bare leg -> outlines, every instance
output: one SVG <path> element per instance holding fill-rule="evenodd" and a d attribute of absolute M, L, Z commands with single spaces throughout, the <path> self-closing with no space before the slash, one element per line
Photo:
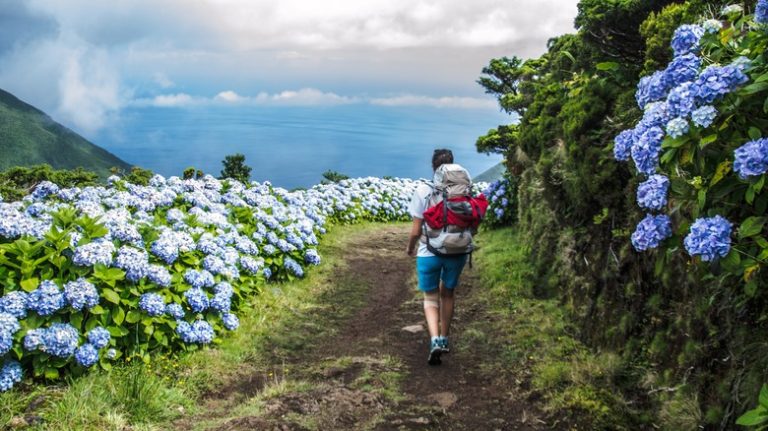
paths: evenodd
<path fill-rule="evenodd" d="M 441 281 L 439 292 L 440 292 L 440 334 L 446 337 L 448 336 L 454 310 L 454 293 L 453 289 L 446 289 Z"/>
<path fill-rule="evenodd" d="M 439 335 L 439 326 L 440 310 L 438 301 L 439 299 L 439 293 L 434 291 L 424 295 L 424 310 L 430 337 L 435 337 Z"/>

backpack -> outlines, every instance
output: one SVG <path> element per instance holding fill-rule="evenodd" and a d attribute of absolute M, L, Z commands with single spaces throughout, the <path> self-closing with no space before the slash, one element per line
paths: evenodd
<path fill-rule="evenodd" d="M 432 192 L 428 198 L 427 209 L 423 215 L 424 222 L 421 242 L 425 244 L 428 250 L 437 256 L 456 256 L 471 255 L 474 248 L 473 236 L 484 216 L 488 206 L 486 198 L 481 194 L 475 197 L 471 196 L 471 179 L 467 170 L 457 164 L 443 164 L 436 170 L 432 186 Z"/>

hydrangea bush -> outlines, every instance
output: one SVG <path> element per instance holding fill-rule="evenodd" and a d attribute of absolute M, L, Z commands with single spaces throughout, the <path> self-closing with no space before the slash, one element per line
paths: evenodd
<path fill-rule="evenodd" d="M 487 199 L 489 204 L 483 223 L 484 226 L 495 227 L 509 225 L 515 222 L 517 215 L 517 178 L 506 172 L 504 177 L 487 185 L 483 192 Z"/>
<path fill-rule="evenodd" d="M 661 271 L 671 252 L 681 248 L 695 261 L 719 263 L 713 269 L 722 277 L 741 277 L 749 297 L 766 284 L 764 275 L 758 276 L 768 263 L 768 241 L 765 230 L 768 195 L 764 189 L 768 167 L 768 98 L 768 69 L 764 52 L 768 42 L 765 14 L 767 1 L 760 0 L 755 15 L 745 15 L 742 8 L 728 7 L 721 11 L 720 19 L 710 18 L 700 24 L 685 24 L 675 31 L 671 45 L 675 57 L 666 68 L 641 79 L 635 97 L 644 114 L 634 128 L 620 132 L 614 140 L 614 156 L 619 161 L 633 160 L 637 173 L 646 179 L 637 188 L 637 204 L 648 212 L 631 236 L 632 245 L 638 252 L 662 247 L 669 252 L 658 254 L 657 271 Z"/>
<path fill-rule="evenodd" d="M 369 178 L 351 179 L 292 192 L 263 183 L 245 185 L 234 180 L 165 178 L 155 175 L 147 186 L 133 185 L 113 176 L 107 187 L 61 188 L 50 182 L 40 183 L 31 194 L 16 202 L 0 202 L 0 391 L 7 390 L 21 380 L 23 369 L 35 376 L 53 380 L 69 372 L 80 373 L 96 364 L 109 369 L 111 360 L 129 356 L 149 361 L 152 352 L 190 350 L 216 341 L 221 332 L 235 330 L 239 325 L 237 311 L 249 295 L 254 295 L 265 282 L 288 280 L 303 276 L 307 267 L 322 262 L 316 248 L 320 237 L 331 223 L 352 223 L 364 220 L 387 221 L 408 219 L 408 205 L 417 181 Z"/>

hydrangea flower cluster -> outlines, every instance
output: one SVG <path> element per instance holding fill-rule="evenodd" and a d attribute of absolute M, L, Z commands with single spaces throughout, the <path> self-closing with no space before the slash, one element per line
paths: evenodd
<path fill-rule="evenodd" d="M 639 223 L 636 229 L 631 236 L 631 242 L 634 248 L 639 251 L 643 251 L 658 247 L 663 240 L 672 235 L 671 222 L 667 215 L 658 215 L 654 216 L 649 214 Z"/>
<path fill-rule="evenodd" d="M 78 278 L 77 280 L 68 282 L 64 285 L 64 296 L 72 308 L 80 310 L 90 309 L 99 303 L 99 294 L 95 286 L 84 278 Z"/>
<path fill-rule="evenodd" d="M 9 390 L 17 383 L 21 382 L 23 371 L 20 363 L 12 360 L 7 360 L 3 365 L 2 369 L 0 369 L 0 392 Z"/>
<path fill-rule="evenodd" d="M 734 152 L 734 169 L 742 179 L 746 179 L 750 177 L 764 175 L 768 170 L 768 138 L 762 138 L 756 140 L 750 141 L 738 148 Z"/>
<path fill-rule="evenodd" d="M 760 24 L 768 24 L 768 0 L 758 0 L 755 11 L 755 21 Z"/>
<path fill-rule="evenodd" d="M 701 38 L 707 33 L 717 33 L 723 26 L 719 20 L 710 20 L 701 25 L 682 25 L 674 33 L 671 44 L 675 56 L 666 68 L 643 78 L 639 82 L 635 96 L 639 107 L 644 110 L 643 117 L 634 128 L 620 132 L 614 139 L 614 157 L 620 161 L 627 161 L 631 156 L 638 172 L 648 177 L 638 186 L 637 201 L 640 207 L 650 211 L 659 211 L 666 207 L 670 179 L 657 173 L 662 144 L 665 134 L 672 138 L 678 138 L 690 133 L 691 125 L 703 129 L 712 126 L 719 113 L 712 103 L 737 89 L 749 80 L 744 71 L 749 64 L 749 59 L 728 65 L 710 65 L 701 70 L 703 61 L 699 55 Z M 721 218 L 696 220 L 685 240 L 685 247 L 690 255 L 701 255 L 704 261 L 725 256 L 730 246 L 730 224 Z M 655 248 L 672 233 L 669 216 L 648 214 L 638 225 L 631 238 L 634 248 L 639 251 Z M 734 168 L 742 178 L 764 174 L 768 168 L 768 140 L 756 140 L 748 143 L 736 150 Z M 729 15 L 740 11 L 723 9 L 723 15 Z M 714 232 L 712 237 L 704 235 L 705 231 Z"/>
<path fill-rule="evenodd" d="M 731 243 L 730 236 L 732 227 L 730 222 L 718 215 L 710 218 L 703 218 L 697 219 L 691 227 L 690 232 L 684 239 L 684 247 L 691 256 L 701 256 L 703 261 L 709 261 L 726 256 L 729 252 Z"/>
<path fill-rule="evenodd" d="M 639 185 L 637 195 L 637 202 L 640 207 L 649 210 L 658 211 L 663 209 L 667 203 L 667 195 L 669 187 L 669 179 L 665 176 L 657 174 L 650 176 L 647 180 Z"/>

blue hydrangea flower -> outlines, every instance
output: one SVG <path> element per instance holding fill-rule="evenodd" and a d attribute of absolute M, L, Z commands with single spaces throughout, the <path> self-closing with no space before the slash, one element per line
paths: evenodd
<path fill-rule="evenodd" d="M 98 349 L 102 349 L 108 345 L 111 339 L 111 335 L 108 330 L 102 327 L 98 326 L 88 332 L 87 335 L 88 342 Z"/>
<path fill-rule="evenodd" d="M 745 56 L 740 56 L 736 58 L 730 63 L 730 66 L 732 66 L 738 69 L 743 72 L 746 69 L 751 67 L 752 65 L 752 60 L 748 58 Z"/>
<path fill-rule="evenodd" d="M 666 215 L 660 215 L 654 216 L 649 214 L 638 224 L 635 231 L 631 236 L 631 242 L 634 248 L 638 251 L 643 251 L 658 247 L 662 241 L 672 235 L 670 218 Z"/>
<path fill-rule="evenodd" d="M 113 348 L 109 348 L 106 354 L 106 357 L 111 360 L 116 358 L 117 354 L 117 350 Z"/>
<path fill-rule="evenodd" d="M 277 249 L 271 244 L 266 244 L 262 249 L 265 255 L 270 256 L 276 253 Z"/>
<path fill-rule="evenodd" d="M 748 77 L 743 72 L 740 68 L 732 65 L 722 66 L 711 65 L 704 70 L 695 82 L 696 97 L 699 102 L 709 104 L 721 97 L 734 91 L 740 86 L 748 81 Z"/>
<path fill-rule="evenodd" d="M 27 293 L 20 291 L 12 291 L 0 298 L 0 312 L 8 313 L 14 316 L 18 319 L 22 319 L 26 317 L 27 313 L 27 309 L 28 297 Z"/>
<path fill-rule="evenodd" d="M 715 19 L 708 19 L 702 23 L 702 27 L 706 33 L 718 33 L 723 27 L 722 21 Z"/>
<path fill-rule="evenodd" d="M 701 38 L 704 34 L 704 30 L 701 26 L 693 24 L 685 24 L 687 25 L 682 25 L 674 32 L 671 44 L 675 57 L 699 50 L 699 43 Z"/>
<path fill-rule="evenodd" d="M 94 346 L 89 343 L 85 343 L 76 350 L 75 355 L 75 359 L 77 363 L 81 366 L 88 368 L 94 365 L 98 360 L 98 351 Z"/>
<path fill-rule="evenodd" d="M 163 315 L 165 311 L 165 303 L 164 298 L 160 295 L 156 293 L 146 293 L 141 295 L 139 302 L 139 308 L 144 311 L 150 316 L 155 317 Z"/>
<path fill-rule="evenodd" d="M 167 314 L 177 320 L 183 319 L 186 313 L 181 305 L 177 303 L 171 303 L 166 306 L 166 314 Z"/>
<path fill-rule="evenodd" d="M 213 296 L 209 302 L 209 308 L 221 313 L 229 312 L 231 308 L 231 296 L 224 294 L 218 294 L 218 293 Z"/>
<path fill-rule="evenodd" d="M 95 286 L 84 278 L 81 277 L 74 281 L 67 282 L 64 286 L 64 295 L 68 303 L 75 309 L 79 310 L 90 309 L 99 303 L 99 294 Z"/>
<path fill-rule="evenodd" d="M 637 130 L 646 130 L 651 127 L 657 126 L 658 127 L 664 127 L 671 118 L 669 108 L 666 102 L 652 102 L 647 104 L 644 110 L 643 117 L 639 123 L 638 122 Z"/>
<path fill-rule="evenodd" d="M 20 326 L 19 322 L 17 318 L 11 314 L 3 312 L 0 312 L 0 332 L 6 332 L 12 335 L 20 330 Z"/>
<path fill-rule="evenodd" d="M 79 331 L 70 324 L 62 323 L 55 323 L 43 331 L 40 349 L 44 352 L 50 355 L 62 358 L 67 358 L 73 355 L 78 346 L 79 340 Z"/>
<path fill-rule="evenodd" d="M 119 250 L 115 262 L 115 266 L 126 271 L 126 278 L 131 281 L 136 282 L 147 275 L 149 268 L 149 264 L 147 252 L 130 246 L 122 246 Z"/>
<path fill-rule="evenodd" d="M 615 137 L 614 142 L 614 158 L 619 161 L 627 161 L 630 156 L 630 151 L 632 146 L 634 142 L 634 135 L 633 130 L 625 130 Z"/>
<path fill-rule="evenodd" d="M 0 371 L 0 392 L 4 392 L 9 390 L 17 383 L 21 382 L 23 375 L 21 364 L 19 362 L 12 360 L 7 360 Z"/>
<path fill-rule="evenodd" d="M 184 296 L 191 309 L 196 313 L 200 313 L 206 310 L 209 306 L 209 299 L 206 293 L 202 289 L 198 288 L 194 288 L 187 290 L 184 294 Z"/>
<path fill-rule="evenodd" d="M 661 100 L 665 98 L 669 89 L 664 78 L 664 74 L 662 71 L 658 71 L 651 75 L 641 78 L 638 84 L 635 96 L 638 106 L 643 110 L 648 103 Z"/>
<path fill-rule="evenodd" d="M 663 175 L 656 174 L 650 176 L 647 180 L 641 183 L 638 188 L 637 197 L 637 201 L 640 207 L 651 210 L 660 210 L 666 206 L 667 202 L 667 195 L 670 182 L 668 178 Z"/>
<path fill-rule="evenodd" d="M 762 24 L 768 24 L 768 0 L 758 0 L 755 10 L 755 22 Z"/>
<path fill-rule="evenodd" d="M 161 287 L 168 287 L 171 285 L 172 279 L 171 275 L 167 268 L 160 265 L 153 265 L 149 265 L 147 275 L 148 280 L 156 284 Z"/>
<path fill-rule="evenodd" d="M 261 259 L 257 260 L 250 256 L 240 256 L 240 264 L 243 269 L 252 274 L 257 274 L 262 267 L 265 262 Z"/>
<path fill-rule="evenodd" d="M 183 321 L 178 321 L 176 331 L 185 343 L 192 344 L 194 343 L 199 344 L 206 344 L 211 343 L 215 335 L 213 328 L 206 320 L 197 320 L 193 324 Z"/>
<path fill-rule="evenodd" d="M 668 88 L 674 88 L 686 82 L 695 81 L 698 76 L 699 70 L 701 66 L 701 58 L 693 53 L 689 53 L 677 57 L 672 60 L 664 72 L 664 79 Z"/>
<path fill-rule="evenodd" d="M 689 130 L 689 124 L 687 120 L 683 118 L 674 118 L 667 124 L 666 129 L 669 136 L 676 138 L 685 135 Z"/>
<path fill-rule="evenodd" d="M 222 320 L 224 327 L 228 330 L 232 331 L 236 330 L 239 326 L 240 322 L 236 315 L 229 313 L 224 313 L 222 316 Z"/>
<path fill-rule="evenodd" d="M 659 154 L 661 150 L 661 144 L 664 134 L 660 127 L 652 127 L 643 133 L 632 148 L 631 153 L 632 158 L 638 171 L 647 175 L 651 175 L 655 172 L 658 165 L 659 158 Z"/>
<path fill-rule="evenodd" d="M 225 269 L 226 265 L 222 259 L 214 255 L 210 255 L 205 257 L 203 261 L 203 265 L 204 269 L 214 274 L 219 274 Z"/>
<path fill-rule="evenodd" d="M 768 169 L 768 138 L 760 138 L 746 143 L 734 151 L 734 170 L 739 174 L 740 178 L 745 179 L 752 176 L 757 176 L 765 174 Z"/>
<path fill-rule="evenodd" d="M 13 346 L 13 335 L 9 332 L 4 331 L 0 331 L 0 356 L 3 356 L 9 352 Z"/>
<path fill-rule="evenodd" d="M 172 238 L 166 237 L 162 237 L 151 244 L 151 252 L 168 264 L 173 264 L 178 257 L 179 250 L 177 245 Z"/>
<path fill-rule="evenodd" d="M 110 266 L 115 250 L 114 244 L 109 241 L 95 241 L 80 246 L 75 249 L 72 260 L 75 265 L 82 266 L 93 266 L 99 263 Z"/>
<path fill-rule="evenodd" d="M 207 321 L 203 320 L 196 320 L 192 325 L 192 330 L 195 335 L 196 343 L 201 344 L 208 344 L 212 342 L 215 335 L 213 328 Z"/>
<path fill-rule="evenodd" d="M 32 351 L 40 349 L 43 343 L 43 336 L 46 330 L 42 329 L 31 329 L 25 334 L 23 341 L 23 346 L 25 350 Z"/>
<path fill-rule="evenodd" d="M 61 291 L 56 283 L 50 280 L 43 280 L 36 289 L 29 294 L 28 305 L 28 309 L 36 312 L 42 316 L 49 316 L 65 306 L 65 298 Z"/>
<path fill-rule="evenodd" d="M 286 257 L 283 264 L 284 268 L 294 275 L 298 277 L 303 277 L 304 272 L 301 266 L 295 261 L 289 257 Z"/>
<path fill-rule="evenodd" d="M 305 254 L 305 262 L 311 265 L 319 265 L 321 262 L 321 258 L 316 249 L 308 249 Z"/>
<path fill-rule="evenodd" d="M 213 286 L 215 284 L 215 280 L 212 274 L 206 270 L 197 271 L 199 270 L 188 269 L 184 275 L 184 279 L 192 286 L 196 288 L 200 288 Z"/>
<path fill-rule="evenodd" d="M 667 98 L 667 104 L 670 116 L 677 117 L 687 118 L 696 107 L 697 86 L 692 83 L 686 82 L 671 90 Z"/>
<path fill-rule="evenodd" d="M 689 255 L 694 256 L 701 256 L 703 261 L 710 261 L 721 257 L 725 257 L 730 251 L 731 241 L 730 237 L 732 228 L 731 223 L 721 216 L 717 215 L 709 218 L 700 218 L 694 221 L 690 229 L 690 233 L 684 238 L 684 246 Z"/>
<path fill-rule="evenodd" d="M 718 114 L 716 108 L 710 105 L 705 105 L 693 111 L 691 115 L 692 120 L 694 124 L 700 127 L 705 128 L 709 127 L 713 123 L 716 118 Z"/>
<path fill-rule="evenodd" d="M 49 181 L 43 181 L 36 186 L 32 194 L 32 198 L 36 200 L 41 200 L 51 195 L 58 193 L 59 187 L 55 184 Z"/>
<path fill-rule="evenodd" d="M 272 276 L 272 272 L 270 268 L 269 267 L 265 267 L 262 273 L 264 274 L 265 279 L 269 280 Z"/>

